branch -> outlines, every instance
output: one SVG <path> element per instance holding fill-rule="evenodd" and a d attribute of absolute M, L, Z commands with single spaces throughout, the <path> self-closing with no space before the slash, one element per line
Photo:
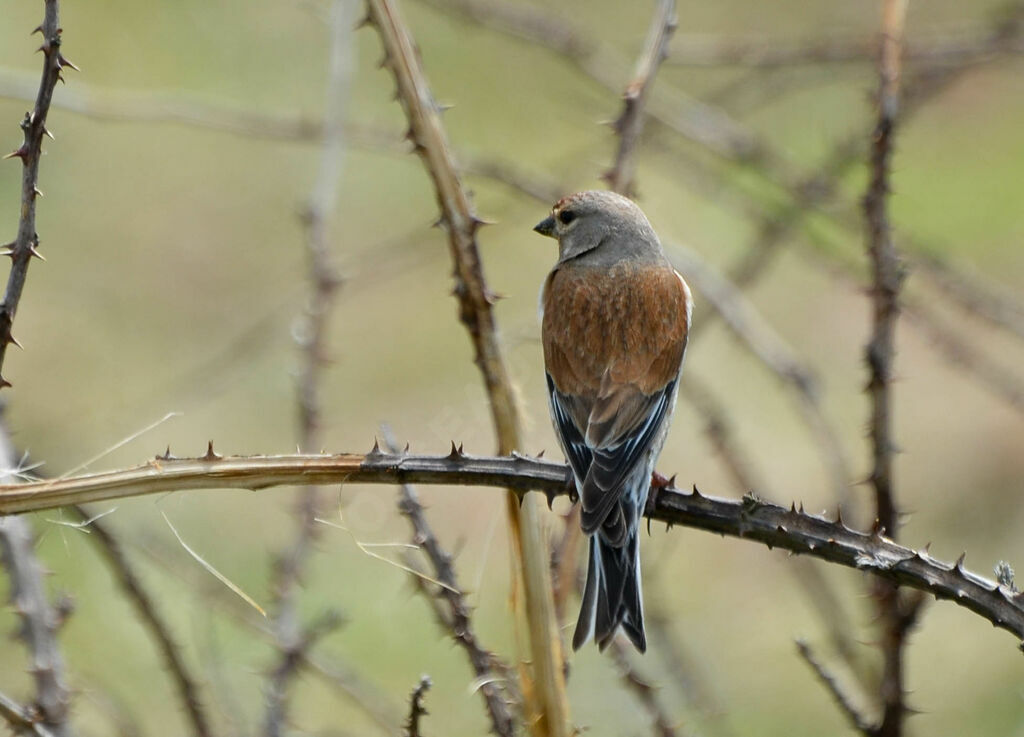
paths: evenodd
<path fill-rule="evenodd" d="M 396 81 L 397 93 L 409 123 L 408 135 L 431 177 L 441 212 L 440 223 L 447 229 L 455 276 L 455 295 L 459 303 L 460 317 L 473 343 L 476 363 L 481 372 L 489 400 L 500 453 L 508 453 L 520 446 L 520 417 L 516 398 L 499 341 L 491 304 L 496 300 L 485 281 L 475 235 L 483 222 L 475 215 L 452 159 L 438 109 L 424 75 L 412 39 L 391 0 L 368 0 L 367 22 L 376 27 L 384 48 L 384 65 L 389 67 Z M 546 539 L 542 533 L 540 511 L 534 499 L 518 505 L 512 492 L 506 498 L 514 554 L 519 559 L 514 587 L 522 581 L 535 687 L 525 684 L 530 727 L 537 736 L 566 737 L 569 723 L 569 709 L 563 672 L 561 635 L 555 615 Z"/>
<path fill-rule="evenodd" d="M 368 454 L 221 457 L 214 454 L 192 459 L 163 459 L 133 468 L 61 479 L 0 486 L 0 515 L 42 510 L 79 503 L 191 489 L 264 489 L 275 486 L 358 483 L 389 484 L 413 483 L 510 488 L 520 495 L 535 489 L 552 498 L 569 493 L 569 469 L 564 464 L 518 455 L 496 457 L 470 456 L 454 448 L 447 456 L 384 453 L 377 449 Z M 933 558 L 927 550 L 912 550 L 883 537 L 879 527 L 867 533 L 848 528 L 840 519 L 834 521 L 763 501 L 750 493 L 737 502 L 669 488 L 652 492 L 645 515 L 652 520 L 746 539 L 872 573 L 881 578 L 924 591 L 941 599 L 950 599 L 1024 640 L 1024 599 L 1008 588 L 964 569 L 962 556 L 953 566 Z"/>
<path fill-rule="evenodd" d="M 852 700 L 841 687 L 836 679 L 814 655 L 809 646 L 801 639 L 796 642 L 798 652 L 832 696 L 836 703 L 854 728 L 866 735 L 872 735 L 873 728 L 870 723 L 853 704 Z"/>
<path fill-rule="evenodd" d="M 23 163 L 22 190 L 19 225 L 15 241 L 2 247 L 1 252 L 11 258 L 12 264 L 0 310 L 0 369 L 2 369 L 8 345 L 16 342 L 11 331 L 27 275 L 29 263 L 33 257 L 43 258 L 38 253 L 39 238 L 36 229 L 36 200 L 40 193 L 37 187 L 43 135 L 51 135 L 45 125 L 54 88 L 58 79 L 62 79 L 61 71 L 65 67 L 77 68 L 63 57 L 60 51 L 62 30 L 59 21 L 58 0 L 45 0 L 44 22 L 36 30 L 44 37 L 40 50 L 44 53 L 43 69 L 34 108 L 26 114 L 21 124 L 24 137 L 22 145 L 4 158 L 19 157 Z M 0 376 L 0 389 L 11 384 Z"/>
<path fill-rule="evenodd" d="M 872 282 L 873 332 L 865 351 L 870 376 L 867 389 L 871 403 L 869 427 L 873 458 L 870 480 L 875 492 L 877 521 L 892 539 L 896 539 L 899 519 L 895 501 L 892 467 L 895 448 L 892 433 L 890 384 L 894 354 L 895 331 L 899 308 L 899 293 L 905 273 L 892 241 L 888 210 L 888 199 L 894 131 L 900 103 L 900 58 L 908 0 L 883 0 L 882 41 L 879 64 L 880 84 L 877 121 L 873 136 L 870 161 L 871 177 L 863 204 L 868 234 L 867 249 L 871 264 Z M 904 603 L 896 583 L 877 581 L 874 588 L 882 625 L 883 671 L 879 687 L 883 710 L 881 722 L 868 733 L 877 737 L 899 737 L 903 732 L 903 720 L 905 716 L 903 654 L 909 623 L 914 617 L 904 618 Z"/>
<path fill-rule="evenodd" d="M 451 557 L 442 547 L 426 518 L 415 489 L 411 484 L 401 484 L 398 509 L 409 521 L 413 529 L 413 541 L 426 555 L 434 572 L 434 577 L 440 584 L 435 592 L 426 587 L 426 581 L 419 576 L 415 577 L 416 583 L 421 586 L 429 599 L 442 598 L 447 605 L 450 617 L 441 620 L 457 643 L 466 653 L 486 706 L 494 733 L 500 737 L 514 737 L 515 726 L 501 681 L 494 671 L 495 656 L 480 645 L 473 630 L 470 611 L 456 577 Z"/>
<path fill-rule="evenodd" d="M 303 214 L 306 237 L 310 290 L 302 320 L 302 327 L 294 332 L 302 355 L 297 384 L 299 427 L 298 445 L 301 450 L 312 451 L 320 446 L 320 376 L 326 361 L 325 333 L 335 294 L 342 282 L 331 262 L 329 235 L 331 215 L 334 210 L 343 152 L 343 119 L 352 69 L 351 50 L 352 22 L 347 1 L 335 0 L 331 7 L 329 64 L 325 92 L 323 136 L 317 177 Z M 305 632 L 298 613 L 298 589 L 316 537 L 316 522 L 321 504 L 319 488 L 311 486 L 303 488 L 296 513 L 297 528 L 291 548 L 281 555 L 275 567 L 273 631 L 280 653 L 280 664 L 272 670 L 265 693 L 266 703 L 265 734 L 274 737 L 282 734 L 287 720 L 289 681 L 297 672 L 296 652 L 311 645 L 313 632 Z"/>
<path fill-rule="evenodd" d="M 676 737 L 677 733 L 675 727 L 657 699 L 656 693 L 657 689 L 636 671 L 629 659 L 626 647 L 616 637 L 611 643 L 610 654 L 618 669 L 620 676 L 626 685 L 631 689 L 646 712 L 650 720 L 655 734 L 659 737 Z"/>
<path fill-rule="evenodd" d="M 406 726 L 406 737 L 422 737 L 419 724 L 421 716 L 429 714 L 428 713 L 422 703 L 425 693 L 432 687 L 432 681 L 428 675 L 422 676 L 419 684 L 412 692 L 410 696 L 410 707 L 409 714 Z"/>
<path fill-rule="evenodd" d="M 742 66 L 766 70 L 789 66 L 855 63 L 868 63 L 878 49 L 877 36 L 842 36 L 788 40 L 771 37 L 749 37 L 698 35 L 689 35 L 674 39 L 666 65 L 700 67 Z M 982 29 L 956 35 L 938 35 L 907 45 L 904 57 L 908 63 L 941 64 L 965 64 L 995 55 L 1024 54 L 1024 43 L 1018 36 L 1005 34 L 997 30 Z"/>
<path fill-rule="evenodd" d="M 659 0 L 648 34 L 644 49 L 637 63 L 633 78 L 623 93 L 624 106 L 622 112 L 612 125 L 618 137 L 618 144 L 612 169 L 604 176 L 613 191 L 629 196 L 633 195 L 634 160 L 632 155 L 638 143 L 644 124 L 644 108 L 648 91 L 653 83 L 658 68 L 665 58 L 667 45 L 677 26 L 675 0 Z"/>
<path fill-rule="evenodd" d="M 27 517 L 0 516 L 0 563 L 7 572 L 11 607 L 22 622 L 13 637 L 23 641 L 30 655 L 29 671 L 35 682 L 35 700 L 29 712 L 32 723 L 38 723 L 41 729 L 55 737 L 71 737 L 74 733 L 69 722 L 71 694 L 66 682 L 64 664 L 56 636 L 63 617 L 58 607 L 52 606 L 47 596 L 44 581 L 45 571 L 35 552 L 36 541 Z M 19 478 L 17 458 L 5 422 L 0 418 L 0 479 L 9 482 Z"/>
<path fill-rule="evenodd" d="M 38 720 L 38 716 L 31 711 L 3 693 L 0 693 L 0 717 L 5 721 L 15 735 L 30 734 L 39 737 L 54 737 L 54 733 L 49 730 Z"/>
<path fill-rule="evenodd" d="M 96 543 L 123 591 L 156 644 L 175 683 L 182 703 L 192 725 L 193 732 L 200 737 L 209 737 L 212 733 L 199 694 L 199 689 L 196 679 L 192 676 L 172 635 L 170 626 L 158 609 L 155 601 L 147 590 L 126 556 L 120 542 L 103 521 L 90 514 L 81 505 L 72 505 L 71 510 L 83 521 L 88 521 L 89 538 Z"/>

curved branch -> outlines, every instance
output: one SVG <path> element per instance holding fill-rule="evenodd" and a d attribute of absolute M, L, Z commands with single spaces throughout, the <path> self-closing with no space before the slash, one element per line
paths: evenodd
<path fill-rule="evenodd" d="M 408 483 L 499 487 L 513 490 L 521 496 L 532 489 L 553 497 L 569 493 L 568 467 L 561 463 L 518 455 L 495 457 L 470 456 L 455 448 L 446 456 L 383 453 L 376 448 L 367 454 L 253 456 L 220 457 L 211 451 L 201 458 L 179 459 L 165 456 L 133 468 L 60 479 L 0 485 L 0 515 L 56 508 L 72 504 L 190 489 L 215 488 L 265 489 L 274 486 L 355 483 L 397 484 Z M 649 519 L 754 541 L 872 573 L 883 578 L 957 603 L 1024 640 L 1024 597 L 1011 589 L 964 569 L 962 556 L 954 565 L 932 558 L 927 549 L 915 550 L 886 539 L 878 528 L 868 533 L 848 528 L 840 518 L 834 521 L 806 513 L 794 505 L 787 509 L 749 494 L 738 500 L 728 500 L 669 487 L 651 492 L 645 514 Z"/>

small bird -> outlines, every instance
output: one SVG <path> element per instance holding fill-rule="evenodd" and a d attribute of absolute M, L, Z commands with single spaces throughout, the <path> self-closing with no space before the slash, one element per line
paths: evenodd
<path fill-rule="evenodd" d="M 671 267 L 658 238 L 644 213 L 631 200 L 609 191 L 584 191 L 561 199 L 534 231 L 559 240 L 559 259 L 547 278 L 541 295 L 542 338 L 550 411 L 555 431 L 571 468 L 582 509 L 580 525 L 589 538 L 589 562 L 581 609 L 572 642 L 576 651 L 593 636 L 603 651 L 621 626 L 640 653 L 646 650 L 642 600 L 638 526 L 645 507 L 655 463 L 662 448 L 674 409 L 692 310 L 692 298 L 685 280 Z"/>

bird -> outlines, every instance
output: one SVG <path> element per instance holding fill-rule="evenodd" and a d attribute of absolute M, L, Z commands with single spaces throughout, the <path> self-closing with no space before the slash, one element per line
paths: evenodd
<path fill-rule="evenodd" d="M 655 232 L 642 210 L 632 200 L 610 191 L 582 191 L 562 198 L 533 230 L 558 241 L 558 260 L 544 282 L 540 298 L 541 333 L 550 412 L 555 432 L 570 467 L 581 509 L 581 529 L 590 538 L 587 575 L 572 647 L 578 651 L 592 636 L 603 652 L 620 627 L 639 652 L 646 652 L 639 550 L 639 522 L 645 508 L 655 464 L 664 444 L 675 406 L 692 311 L 692 293 L 682 276 L 672 267 Z"/>

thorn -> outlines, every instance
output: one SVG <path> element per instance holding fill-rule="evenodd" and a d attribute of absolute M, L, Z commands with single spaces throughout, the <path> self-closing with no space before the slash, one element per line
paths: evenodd
<path fill-rule="evenodd" d="M 699 498 L 702 496 L 699 490 L 696 486 L 695 483 L 692 487 L 692 495 L 695 497 Z"/>
<path fill-rule="evenodd" d="M 553 511 L 553 502 L 557 495 L 555 491 L 551 490 L 545 490 L 544 493 L 547 499 L 549 510 Z"/>
<path fill-rule="evenodd" d="M 30 36 L 35 34 L 37 33 L 42 34 L 43 32 L 43 28 L 41 24 L 36 27 L 30 32 Z"/>
<path fill-rule="evenodd" d="M 38 189 L 38 187 L 33 186 L 33 195 L 37 197 L 43 197 L 44 195 L 42 191 Z"/>
<path fill-rule="evenodd" d="M 13 248 L 15 245 L 14 241 L 0 246 L 0 256 L 4 256 L 13 257 Z"/>
<path fill-rule="evenodd" d="M 61 55 L 59 53 L 57 59 L 59 68 L 68 67 L 74 70 L 79 72 L 81 71 L 79 67 Z"/>
<path fill-rule="evenodd" d="M 375 457 L 383 455 L 379 445 L 379 439 L 375 436 L 374 440 L 374 444 L 369 452 L 366 457 L 368 458 Z"/>
<path fill-rule="evenodd" d="M 459 457 L 465 457 L 463 443 L 460 442 L 460 443 L 457 450 Z"/>
<path fill-rule="evenodd" d="M 37 258 L 45 263 L 46 259 L 37 249 L 38 241 L 36 239 L 35 243 L 30 246 L 29 251 L 31 256 Z"/>
<path fill-rule="evenodd" d="M 799 505 L 798 514 L 802 515 L 805 514 L 804 506 L 803 505 L 802 500 Z"/>
<path fill-rule="evenodd" d="M 451 449 L 449 454 L 445 459 L 454 461 L 460 459 L 460 454 L 453 440 L 451 442 Z M 522 503 L 522 496 L 520 496 L 520 506 Z"/>
<path fill-rule="evenodd" d="M 48 137 L 52 140 L 56 140 L 53 134 L 44 126 L 43 129 L 43 134 Z"/>
<path fill-rule="evenodd" d="M 651 535 L 651 518 L 647 516 L 646 523 L 647 533 L 650 538 Z"/>
<path fill-rule="evenodd" d="M 371 24 L 371 19 L 368 13 L 367 15 L 364 16 L 354 25 L 353 30 L 357 31 Z"/>
<path fill-rule="evenodd" d="M 0 376 L 0 389 L 7 387 L 12 387 L 13 385 L 7 380 L 4 377 Z"/>
<path fill-rule="evenodd" d="M 545 449 L 543 449 L 534 457 L 538 460 L 539 460 L 543 458 L 545 453 Z"/>
<path fill-rule="evenodd" d="M 20 349 L 24 350 L 22 345 L 20 343 L 12 334 L 8 333 L 6 336 L 6 342 L 10 344 L 14 344 L 16 346 Z"/>
<path fill-rule="evenodd" d="M 410 446 L 409 442 L 407 442 L 402 452 L 403 456 L 409 454 L 410 450 Z"/>
<path fill-rule="evenodd" d="M 796 510 L 795 501 L 791 501 L 791 507 L 790 511 L 792 514 L 796 514 Z"/>
<path fill-rule="evenodd" d="M 959 557 L 955 563 L 955 567 L 959 572 L 963 573 L 964 569 L 963 565 L 966 556 L 966 552 L 963 552 Z"/>
<path fill-rule="evenodd" d="M 205 456 L 200 460 L 209 461 L 215 461 L 219 460 L 223 457 L 215 453 L 212 440 L 208 441 L 208 448 Z"/>
<path fill-rule="evenodd" d="M 4 156 L 0 160 L 5 160 L 10 159 L 16 157 L 20 158 L 24 161 L 26 157 L 27 153 L 23 146 L 9 153 Z"/>
<path fill-rule="evenodd" d="M 835 523 L 840 526 L 845 527 L 842 517 L 842 510 L 841 506 L 837 506 L 837 510 Z"/>

